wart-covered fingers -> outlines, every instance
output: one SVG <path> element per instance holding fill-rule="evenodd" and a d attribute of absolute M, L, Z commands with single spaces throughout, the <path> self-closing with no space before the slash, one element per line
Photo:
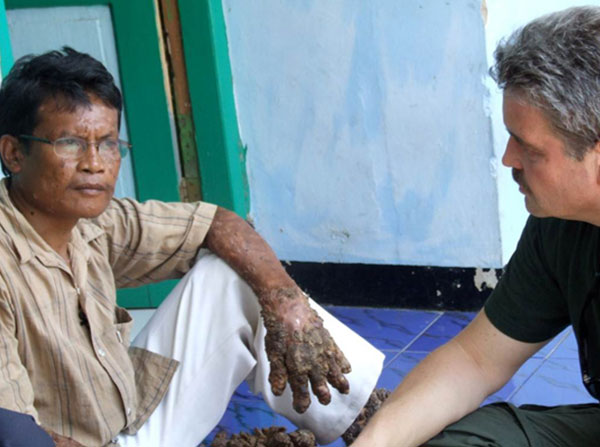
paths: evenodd
<path fill-rule="evenodd" d="M 274 395 L 282 395 L 287 381 L 292 389 L 294 410 L 302 414 L 310 405 L 309 383 L 314 394 L 322 405 L 327 405 L 331 400 L 331 393 L 328 384 L 345 394 L 349 392 L 349 384 L 344 375 L 350 372 L 351 366 L 327 330 L 323 327 L 322 320 L 305 300 L 305 305 L 299 307 L 296 301 L 293 306 L 294 312 L 275 313 L 263 310 L 263 317 L 267 333 L 265 340 L 267 354 L 271 367 L 269 379 Z"/>

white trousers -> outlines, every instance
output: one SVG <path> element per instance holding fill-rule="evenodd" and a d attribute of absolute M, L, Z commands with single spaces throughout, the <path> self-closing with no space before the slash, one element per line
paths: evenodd
<path fill-rule="evenodd" d="M 118 441 L 122 447 L 196 447 L 218 423 L 225 411 L 233 393 L 243 380 L 247 380 L 253 392 L 262 394 L 263 398 L 274 411 L 286 417 L 297 426 L 314 432 L 320 444 L 328 444 L 338 438 L 353 421 L 366 402 L 381 372 L 384 355 L 379 351 L 312 301 L 311 305 L 324 320 L 325 325 L 352 365 L 352 372 L 346 376 L 350 384 L 350 394 L 342 395 L 332 388 L 332 400 L 328 406 L 321 405 L 311 392 L 311 405 L 305 413 L 299 414 L 293 410 L 289 384 L 282 396 L 277 397 L 272 394 L 268 380 L 269 366 L 264 347 L 265 329 L 260 316 L 260 309 L 256 296 L 245 282 L 223 260 L 208 252 L 203 252 L 190 272 L 181 280 L 135 339 L 132 344 L 177 360 L 180 364 L 164 398 L 149 419 L 135 435 L 119 434 Z"/>

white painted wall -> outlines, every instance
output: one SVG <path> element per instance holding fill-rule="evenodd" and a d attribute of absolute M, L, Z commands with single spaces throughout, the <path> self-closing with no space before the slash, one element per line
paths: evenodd
<path fill-rule="evenodd" d="M 536 15 L 574 2 L 541 0 L 490 0 L 487 25 L 480 0 L 380 0 L 372 3 L 359 0 L 265 0 L 257 3 L 223 0 L 241 139 L 248 148 L 247 163 L 251 197 L 251 215 L 259 232 L 268 239 L 281 259 L 320 262 L 352 262 L 413 265 L 500 267 L 511 254 L 527 214 L 507 168 L 498 167 L 506 137 L 500 111 L 501 97 L 486 75 L 497 39 Z"/>

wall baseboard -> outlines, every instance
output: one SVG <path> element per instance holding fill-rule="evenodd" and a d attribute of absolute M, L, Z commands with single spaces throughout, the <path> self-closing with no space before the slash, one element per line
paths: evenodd
<path fill-rule="evenodd" d="M 441 310 L 475 311 L 481 308 L 501 275 L 502 269 L 461 268 L 364 264 L 345 264 L 284 261 L 283 265 L 292 278 L 314 299 L 321 304 L 372 307 L 384 307 Z"/>

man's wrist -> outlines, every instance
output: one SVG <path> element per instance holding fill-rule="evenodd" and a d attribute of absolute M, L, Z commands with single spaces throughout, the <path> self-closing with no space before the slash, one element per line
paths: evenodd
<path fill-rule="evenodd" d="M 310 307 L 308 301 L 308 296 L 295 284 L 290 287 L 277 287 L 263 290 L 258 293 L 259 302 L 264 312 L 277 316 L 284 316 L 298 311 L 298 309 L 304 310 Z"/>

